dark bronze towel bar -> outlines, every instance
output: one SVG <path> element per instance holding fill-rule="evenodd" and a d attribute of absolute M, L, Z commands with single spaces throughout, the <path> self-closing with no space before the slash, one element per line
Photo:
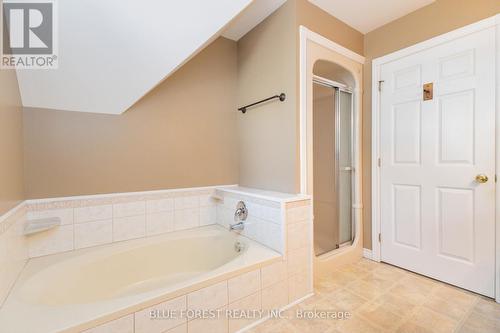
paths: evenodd
<path fill-rule="evenodd" d="M 238 111 L 241 111 L 242 113 L 246 113 L 247 109 L 256 105 L 269 101 L 274 99 L 278 99 L 283 102 L 286 98 L 286 96 L 284 93 L 280 93 L 282 94 L 272 96 L 272 97 L 267 98 L 251 104 L 238 108 Z"/>

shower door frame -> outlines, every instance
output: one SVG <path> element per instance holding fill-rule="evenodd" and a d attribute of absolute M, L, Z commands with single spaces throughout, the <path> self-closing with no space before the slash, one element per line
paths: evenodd
<path fill-rule="evenodd" d="M 312 110 L 312 62 L 318 60 L 329 60 L 340 65 L 348 70 L 354 79 L 353 94 L 354 101 L 353 105 L 354 127 L 354 153 L 352 163 L 356 167 L 353 171 L 354 177 L 354 199 L 353 203 L 354 217 L 356 230 L 352 245 L 330 252 L 328 256 L 320 258 L 313 255 L 313 231 L 314 217 L 311 209 L 308 214 L 312 222 L 309 227 L 309 242 L 311 250 L 309 256 L 312 263 L 309 268 L 313 277 L 323 271 L 329 271 L 339 264 L 351 262 L 360 258 L 364 255 L 362 236 L 363 230 L 363 213 L 361 177 L 363 170 L 361 162 L 361 121 L 363 66 L 366 58 L 301 25 L 299 29 L 299 167 L 300 193 L 307 197 L 312 198 L 310 191 L 312 178 L 311 137 L 310 117 Z M 325 56 L 317 54 L 319 48 L 325 51 Z M 313 288 L 314 279 L 310 279 L 308 287 Z"/>
<path fill-rule="evenodd" d="M 314 254 L 319 257 L 327 255 L 331 252 L 343 247 L 353 245 L 355 234 L 355 223 L 353 207 L 355 188 L 354 170 L 353 159 L 355 151 L 354 146 L 354 135 L 355 131 L 354 124 L 354 96 L 352 88 L 344 84 L 317 75 L 313 75 L 313 85 L 318 84 L 332 89 L 335 91 L 334 100 L 334 130 L 335 150 L 334 154 L 335 192 L 335 216 L 338 220 L 338 226 L 339 240 L 336 248 L 320 254 Z M 342 92 L 350 94 L 351 105 L 350 110 L 350 133 L 349 137 L 350 141 L 350 147 L 349 151 L 350 157 L 350 166 L 345 170 L 341 170 L 340 163 L 340 141 L 341 137 L 340 124 L 340 105 L 340 92 Z M 340 174 L 344 171 L 349 171 L 350 175 L 350 186 L 351 190 L 350 197 L 350 204 L 351 210 L 350 214 L 351 236 L 350 240 L 342 243 L 340 241 L 340 227 L 341 223 L 340 218 Z"/>

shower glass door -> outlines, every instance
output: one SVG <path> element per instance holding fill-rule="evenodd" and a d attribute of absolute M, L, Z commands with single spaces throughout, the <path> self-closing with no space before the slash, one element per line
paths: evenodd
<path fill-rule="evenodd" d="M 339 247 L 345 245 L 350 245 L 353 239 L 352 216 L 352 176 L 353 170 L 352 165 L 352 93 L 336 89 L 338 92 L 338 101 L 339 105 L 337 114 L 338 120 L 338 126 L 336 126 L 338 141 L 337 147 L 338 151 L 338 163 L 339 171 L 337 175 L 338 179 L 338 191 L 337 196 L 338 200 L 339 228 Z"/>
<path fill-rule="evenodd" d="M 348 90 L 316 80 L 313 86 L 313 183 L 314 215 L 314 246 L 316 255 L 320 255 L 352 243 L 353 236 L 352 217 L 352 106 L 352 94 Z"/>

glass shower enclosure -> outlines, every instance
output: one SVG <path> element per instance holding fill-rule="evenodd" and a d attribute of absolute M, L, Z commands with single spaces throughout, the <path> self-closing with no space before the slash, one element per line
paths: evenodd
<path fill-rule="evenodd" d="M 315 76 L 313 82 L 313 196 L 314 218 L 314 249 L 317 256 L 327 253 L 344 246 L 348 246 L 352 244 L 354 234 L 352 205 L 353 185 L 353 169 L 352 165 L 353 147 L 353 95 L 351 90 L 343 84 Z"/>

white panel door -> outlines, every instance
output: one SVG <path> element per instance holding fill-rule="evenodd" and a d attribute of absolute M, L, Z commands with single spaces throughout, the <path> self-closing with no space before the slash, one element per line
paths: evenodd
<path fill-rule="evenodd" d="M 381 180 L 381 260 L 491 297 L 494 297 L 495 257 L 495 145 L 495 35 L 493 27 L 383 65 L 380 72 L 382 81 L 380 122 Z M 424 83 L 433 83 L 433 99 L 423 101 L 423 87 Z M 490 179 L 485 183 L 476 182 L 476 175 L 485 174 Z"/>

